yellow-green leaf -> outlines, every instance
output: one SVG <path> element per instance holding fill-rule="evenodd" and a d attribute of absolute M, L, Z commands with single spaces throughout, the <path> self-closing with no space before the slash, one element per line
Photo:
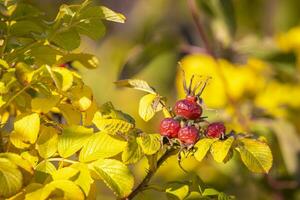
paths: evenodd
<path fill-rule="evenodd" d="M 80 152 L 79 158 L 80 162 L 87 162 L 100 159 L 101 158 L 105 158 L 112 157 L 123 151 L 125 147 L 126 143 L 126 142 L 115 138 L 104 132 L 99 132 L 89 138 L 88 142 L 85 144 Z"/>
<path fill-rule="evenodd" d="M 159 150 L 161 146 L 160 139 L 160 135 L 158 134 L 144 134 L 137 138 L 138 145 L 139 144 L 141 146 L 143 151 L 146 155 L 150 155 L 154 154 L 159 151 Z"/>
<path fill-rule="evenodd" d="M 126 18 L 125 16 L 120 13 L 118 13 L 106 7 L 102 6 L 99 8 L 101 8 L 103 16 L 103 18 L 109 21 L 117 22 L 120 23 L 124 23 Z"/>
<path fill-rule="evenodd" d="M 120 80 L 115 82 L 116 85 L 120 87 L 127 87 L 146 92 L 154 94 L 156 94 L 155 90 L 150 86 L 149 85 L 146 81 L 137 79 L 127 79 L 123 80 Z"/>
<path fill-rule="evenodd" d="M 31 144 L 35 143 L 36 140 L 39 132 L 40 126 L 40 119 L 38 114 L 34 113 L 31 114 L 23 115 L 22 115 L 17 118 L 14 124 L 14 128 L 15 134 L 21 137 L 24 142 L 30 142 Z"/>
<path fill-rule="evenodd" d="M 234 138 L 232 137 L 230 137 L 225 140 L 219 140 L 213 143 L 210 150 L 213 157 L 216 162 L 223 162 L 227 155 L 231 147 L 234 140 Z"/>
<path fill-rule="evenodd" d="M 39 136 L 36 145 L 36 147 L 41 157 L 46 158 L 50 157 L 57 151 L 58 139 L 58 135 L 55 128 L 51 127 L 42 126 L 40 135 Z"/>
<path fill-rule="evenodd" d="M 127 166 L 121 162 L 116 160 L 110 159 L 101 159 L 99 160 L 94 162 L 90 165 L 96 176 L 95 178 L 98 179 L 102 179 L 109 188 L 119 197 L 126 197 L 132 190 L 134 183 L 134 178 Z"/>
<path fill-rule="evenodd" d="M 38 164 L 35 169 L 35 171 L 34 178 L 36 182 L 40 183 L 44 183 L 44 182 L 47 178 L 52 173 L 57 170 L 56 169 L 55 166 L 50 162 L 46 160 L 44 160 Z"/>
<path fill-rule="evenodd" d="M 37 97 L 33 99 L 32 98 L 31 104 L 32 110 L 35 112 L 42 113 L 47 113 L 59 102 L 60 98 L 58 95 L 51 95 L 53 96 L 45 97 Z"/>
<path fill-rule="evenodd" d="M 128 140 L 128 141 L 126 146 L 122 154 L 122 159 L 123 163 L 128 164 L 136 163 L 137 162 L 142 158 L 144 154 L 143 153 L 142 147 L 138 144 L 136 138 L 132 137 Z"/>
<path fill-rule="evenodd" d="M 187 183 L 181 182 L 170 182 L 167 187 L 166 190 L 166 194 L 169 200 L 170 199 L 175 199 L 182 200 L 186 198 L 189 194 L 190 193 L 189 188 L 188 181 Z"/>
<path fill-rule="evenodd" d="M 198 160 L 200 163 L 206 155 L 209 150 L 211 146 L 217 139 L 207 138 L 205 138 L 200 140 L 195 144 L 195 148 L 197 149 L 194 155 L 197 161 Z"/>
<path fill-rule="evenodd" d="M 81 190 L 76 184 L 71 181 L 67 180 L 55 180 L 46 185 L 42 188 L 36 190 L 30 193 L 26 194 L 26 200 L 36 200 L 34 199 L 44 200 L 48 199 L 50 196 L 54 196 L 57 198 L 61 197 L 62 199 L 75 200 L 82 200 L 84 199 L 84 195 Z"/>
<path fill-rule="evenodd" d="M 134 127 L 134 124 L 128 122 L 120 119 L 114 119 L 106 118 L 102 117 L 100 113 L 98 112 L 96 112 L 93 119 L 93 122 L 99 130 L 101 130 L 113 135 L 117 134 L 119 132 L 123 133 L 127 133 L 128 131 Z"/>
<path fill-rule="evenodd" d="M 72 155 L 82 148 L 82 147 L 93 133 L 93 129 L 91 128 L 86 128 L 82 126 L 71 126 L 64 129 L 62 135 L 59 136 L 58 145 L 58 151 L 59 155 L 65 158 L 66 158 Z"/>
<path fill-rule="evenodd" d="M 0 158 L 0 197 L 7 197 L 11 196 L 15 194 L 21 189 L 22 185 L 23 177 L 17 166 L 8 159 L 4 158 Z"/>
<path fill-rule="evenodd" d="M 25 170 L 30 173 L 33 173 L 33 168 L 29 161 L 28 161 L 24 159 L 19 155 L 14 153 L 7 152 L 5 153 L 0 153 L 0 158 L 5 158 L 9 160 L 16 165 L 21 168 Z"/>
<path fill-rule="evenodd" d="M 239 140 L 240 144 L 237 148 L 241 156 L 241 158 L 243 162 L 247 167 L 250 170 L 257 173 L 268 173 L 272 165 L 273 159 L 271 151 L 269 147 L 266 143 L 256 140 L 252 139 L 244 138 Z"/>
<path fill-rule="evenodd" d="M 79 125 L 81 120 L 81 115 L 80 111 L 76 110 L 72 105 L 68 104 L 60 104 L 58 107 L 63 116 L 66 120 L 69 125 Z"/>

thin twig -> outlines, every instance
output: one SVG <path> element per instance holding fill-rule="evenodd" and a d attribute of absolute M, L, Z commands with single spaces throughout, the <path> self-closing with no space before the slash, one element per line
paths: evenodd
<path fill-rule="evenodd" d="M 144 190 L 148 185 L 148 184 L 157 170 L 169 157 L 173 155 L 173 153 L 177 150 L 175 149 L 170 149 L 172 150 L 167 150 L 160 158 L 157 162 L 157 165 L 156 169 L 152 171 L 150 169 L 149 171 L 142 181 L 127 197 L 123 198 L 123 200 L 131 200 L 140 192 Z"/>

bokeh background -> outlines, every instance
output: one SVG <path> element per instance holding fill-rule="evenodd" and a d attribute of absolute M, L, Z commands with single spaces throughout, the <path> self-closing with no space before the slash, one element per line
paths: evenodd
<path fill-rule="evenodd" d="M 245 133 L 252 133 L 266 138 L 272 149 L 274 162 L 269 175 L 254 174 L 247 170 L 237 155 L 226 164 L 218 164 L 208 158 L 200 164 L 191 158 L 184 160 L 182 164 L 185 169 L 198 174 L 206 184 L 226 193 L 234 195 L 239 199 L 262 200 L 300 199 L 300 72 L 300 0 L 196 0 L 199 17 L 208 42 L 219 59 L 218 65 L 207 52 L 194 23 L 187 0 L 94 0 L 94 4 L 101 4 L 124 14 L 127 19 L 125 24 L 107 23 L 107 31 L 105 37 L 96 42 L 85 38 L 79 50 L 95 54 L 100 60 L 100 68 L 93 70 L 81 70 L 85 82 L 92 88 L 99 105 L 111 100 L 116 107 L 135 117 L 139 127 L 150 133 L 157 132 L 159 121 L 164 116 L 160 113 L 146 124 L 138 117 L 138 107 L 139 99 L 143 94 L 138 91 L 116 88 L 113 82 L 119 79 L 132 78 L 144 79 L 157 89 L 161 95 L 166 96 L 171 107 L 178 98 L 183 98 L 182 79 L 178 66 L 179 60 L 189 79 L 192 73 L 212 78 L 203 94 L 206 109 L 205 113 L 212 121 L 221 120 L 226 122 L 228 132 L 232 129 Z M 176 157 L 170 159 L 161 168 L 151 183 L 163 185 L 169 181 L 188 180 L 189 176 L 178 167 Z M 61 4 L 79 2 L 62 0 L 29 0 L 46 12 L 49 19 L 53 18 Z M 132 169 L 138 181 L 145 175 L 147 164 L 143 159 Z M 145 191 L 136 199 L 166 199 L 165 194 L 155 191 Z M 99 185 L 100 194 L 99 199 L 113 199 L 110 192 Z"/>

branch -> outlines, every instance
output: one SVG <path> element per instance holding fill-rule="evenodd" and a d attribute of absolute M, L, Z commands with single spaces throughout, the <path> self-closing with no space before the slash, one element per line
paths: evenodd
<path fill-rule="evenodd" d="M 204 47 L 208 53 L 212 56 L 216 64 L 216 66 L 220 69 L 217 72 L 223 83 L 226 96 L 230 105 L 234 108 L 235 115 L 236 115 L 239 122 L 242 125 L 246 131 L 250 130 L 248 121 L 246 117 L 240 112 L 238 105 L 235 99 L 233 99 L 229 93 L 229 88 L 228 83 L 224 74 L 222 71 L 221 66 L 219 62 L 215 52 L 213 50 L 206 35 L 201 22 L 200 17 L 195 0 L 187 0 L 187 3 L 197 29 L 199 33 L 199 35 L 202 40 L 204 44 Z"/>
<path fill-rule="evenodd" d="M 200 17 L 195 0 L 187 0 L 187 3 L 192 16 L 201 39 L 202 39 L 204 46 L 208 54 L 209 54 L 213 57 L 216 58 L 216 56 L 213 50 L 213 49 L 210 44 L 208 38 L 207 38 L 204 30 L 202 26 L 202 24 L 200 20 Z"/>
<path fill-rule="evenodd" d="M 157 168 L 152 171 L 150 170 L 144 178 L 142 182 L 126 197 L 122 200 L 132 200 L 137 194 L 145 189 L 148 185 L 153 176 L 161 165 L 171 156 L 172 156 L 176 149 L 170 149 L 172 150 L 167 150 L 160 158 L 157 162 Z"/>

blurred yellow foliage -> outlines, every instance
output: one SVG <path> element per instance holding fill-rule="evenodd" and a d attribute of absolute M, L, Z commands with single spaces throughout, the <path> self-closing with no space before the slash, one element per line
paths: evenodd
<path fill-rule="evenodd" d="M 287 32 L 285 33 L 278 34 L 276 37 L 277 42 L 280 49 L 286 52 L 293 51 L 300 51 L 300 26 L 296 27 L 294 27 Z"/>
<path fill-rule="evenodd" d="M 189 55 L 182 59 L 181 64 L 186 76 L 186 80 L 189 80 L 193 74 L 202 76 L 201 80 L 208 76 L 212 77 L 202 96 L 207 107 L 212 108 L 231 108 L 230 103 L 242 103 L 244 99 L 249 99 L 253 100 L 253 104 L 275 116 L 284 116 L 287 112 L 286 107 L 300 108 L 300 85 L 281 83 L 272 79 L 272 72 L 268 64 L 260 60 L 252 58 L 248 59 L 247 63 L 243 65 L 234 64 L 222 59 L 217 62 L 211 57 L 207 55 L 197 54 L 199 55 Z M 185 96 L 182 84 L 183 79 L 181 71 L 180 69 L 176 81 L 179 97 L 183 97 Z"/>

